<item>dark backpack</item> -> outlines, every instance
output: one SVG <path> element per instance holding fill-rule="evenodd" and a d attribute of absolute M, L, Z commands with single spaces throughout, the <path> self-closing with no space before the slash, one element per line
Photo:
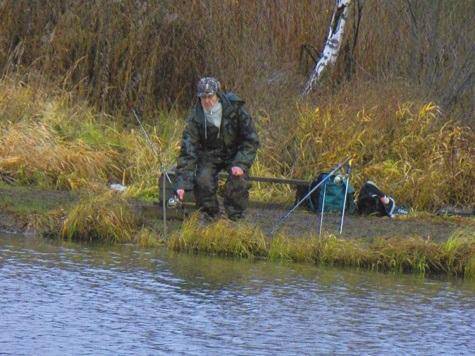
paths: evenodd
<path fill-rule="evenodd" d="M 357 206 L 357 213 L 365 215 L 388 216 L 392 217 L 394 214 L 396 206 L 395 205 L 394 199 L 388 196 L 377 187 L 375 183 L 371 181 L 368 181 L 364 183 L 359 192 L 356 204 Z M 381 202 L 381 198 L 386 196 L 389 200 L 389 203 L 385 205 Z"/>
<path fill-rule="evenodd" d="M 323 196 L 325 196 L 324 212 L 341 212 L 343 208 L 346 186 L 346 179 L 336 175 L 331 175 L 324 183 L 311 194 L 307 200 L 307 208 L 312 211 L 317 212 L 322 212 Z M 346 206 L 345 211 L 351 213 L 355 211 L 354 195 L 355 191 L 353 187 L 349 183 L 347 193 Z M 329 173 L 321 173 L 310 185 L 306 191 L 305 194 L 312 189 L 324 179 Z"/>

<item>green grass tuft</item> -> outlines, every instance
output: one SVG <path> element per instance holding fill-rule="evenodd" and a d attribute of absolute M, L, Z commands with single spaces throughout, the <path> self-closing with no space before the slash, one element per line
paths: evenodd
<path fill-rule="evenodd" d="M 168 243 L 168 247 L 175 251 L 212 254 L 245 258 L 263 257 L 272 261 L 306 263 L 334 266 L 353 267 L 385 272 L 414 273 L 422 275 L 435 274 L 472 277 L 474 272 L 475 244 L 475 239 L 464 232 L 457 233 L 444 243 L 436 243 L 418 236 L 410 237 L 377 238 L 370 241 L 362 239 L 352 240 L 342 239 L 330 234 L 319 237 L 311 235 L 293 238 L 281 234 L 267 242 L 262 231 L 244 224 L 236 224 L 223 220 L 214 223 L 204 227 L 199 224 L 196 215 L 186 222 L 172 237 Z"/>
<path fill-rule="evenodd" d="M 147 228 L 142 228 L 136 235 L 136 242 L 139 246 L 149 248 L 155 248 L 164 245 L 164 240 L 160 239 L 160 235 L 157 233 Z"/>
<path fill-rule="evenodd" d="M 81 199 L 80 202 L 69 211 L 63 223 L 60 235 L 63 238 L 67 239 L 92 241 L 97 240 L 112 242 L 132 242 L 137 226 L 137 221 L 126 200 L 119 195 L 113 192 L 107 192 L 99 195 L 88 195 Z"/>
<path fill-rule="evenodd" d="M 198 215 L 196 214 L 183 224 L 182 228 L 172 235 L 168 244 L 169 248 L 175 251 L 197 252 L 227 256 L 232 256 L 244 258 L 251 258 L 265 256 L 267 249 L 266 241 L 263 233 L 257 229 L 245 224 L 236 224 L 230 221 L 224 220 L 220 220 L 216 222 L 202 227 L 198 222 Z"/>

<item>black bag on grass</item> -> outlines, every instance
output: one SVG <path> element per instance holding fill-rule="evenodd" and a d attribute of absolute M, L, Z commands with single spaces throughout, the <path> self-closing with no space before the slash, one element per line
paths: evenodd
<path fill-rule="evenodd" d="M 377 187 L 375 183 L 371 181 L 368 181 L 364 183 L 359 192 L 356 204 L 357 208 L 357 212 L 360 214 L 367 215 L 386 216 L 393 217 L 395 212 L 396 207 L 395 202 L 393 198 L 388 196 Z M 386 197 L 389 203 L 385 204 L 381 203 L 381 198 L 383 198 Z"/>

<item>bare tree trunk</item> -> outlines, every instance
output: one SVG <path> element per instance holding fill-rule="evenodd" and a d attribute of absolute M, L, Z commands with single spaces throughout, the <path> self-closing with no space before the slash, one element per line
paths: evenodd
<path fill-rule="evenodd" d="M 336 0 L 336 5 L 331 22 L 329 32 L 322 55 L 305 86 L 302 95 L 305 96 L 309 94 L 315 86 L 320 78 L 323 71 L 329 64 L 335 63 L 337 57 L 340 49 L 350 4 L 352 0 Z"/>

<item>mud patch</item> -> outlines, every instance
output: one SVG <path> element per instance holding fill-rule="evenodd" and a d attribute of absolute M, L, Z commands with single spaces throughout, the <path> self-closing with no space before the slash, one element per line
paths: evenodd
<path fill-rule="evenodd" d="M 449 218 L 445 220 L 434 218 L 425 218 L 409 219 L 405 217 L 394 217 L 396 218 L 351 215 L 346 215 L 344 219 L 343 230 L 341 236 L 343 238 L 359 238 L 392 237 L 399 236 L 403 237 L 410 236 L 417 236 L 436 241 L 443 241 L 448 239 L 456 230 L 463 228 L 474 227 L 473 221 L 471 222 L 469 218 L 461 219 L 457 222 Z M 320 223 L 320 216 L 303 210 L 299 210 L 289 217 L 281 226 L 280 230 L 291 236 L 297 236 L 309 233 L 314 233 L 318 234 Z M 252 223 L 261 226 L 268 234 L 280 218 L 286 213 L 286 209 L 264 210 L 253 208 L 249 210 L 247 220 Z M 337 214 L 325 214 L 323 219 L 322 232 L 332 233 L 339 236 L 341 217 Z"/>
<path fill-rule="evenodd" d="M 392 219 L 387 217 L 372 217 L 349 215 L 345 216 L 342 237 L 350 239 L 359 238 L 371 239 L 378 237 L 399 237 L 418 236 L 438 242 L 447 240 L 455 232 L 460 229 L 475 231 L 475 219 L 471 217 L 440 217 L 428 214 L 423 217 L 397 217 Z M 79 200 L 79 194 L 65 191 L 49 191 L 26 187 L 1 187 L 0 192 L 0 230 L 11 232 L 27 232 L 31 227 L 31 223 L 35 215 L 47 214 L 56 209 L 67 209 Z M 269 236 L 276 223 L 288 210 L 288 206 L 276 204 L 264 204 L 253 203 L 247 211 L 244 221 L 260 228 Z M 280 229 L 289 236 L 300 236 L 312 233 L 318 234 L 320 218 L 317 214 L 302 209 L 294 212 L 282 225 Z M 162 213 L 160 205 L 133 200 L 132 205 L 135 213 L 140 219 L 143 225 L 153 230 L 161 230 Z M 340 219 L 339 214 L 325 214 L 323 224 L 322 231 L 339 235 Z M 167 209 L 167 215 L 170 219 L 169 227 L 173 229 L 179 228 L 183 216 L 179 210 Z M 195 210 L 189 207 L 186 212 L 190 213 Z"/>

